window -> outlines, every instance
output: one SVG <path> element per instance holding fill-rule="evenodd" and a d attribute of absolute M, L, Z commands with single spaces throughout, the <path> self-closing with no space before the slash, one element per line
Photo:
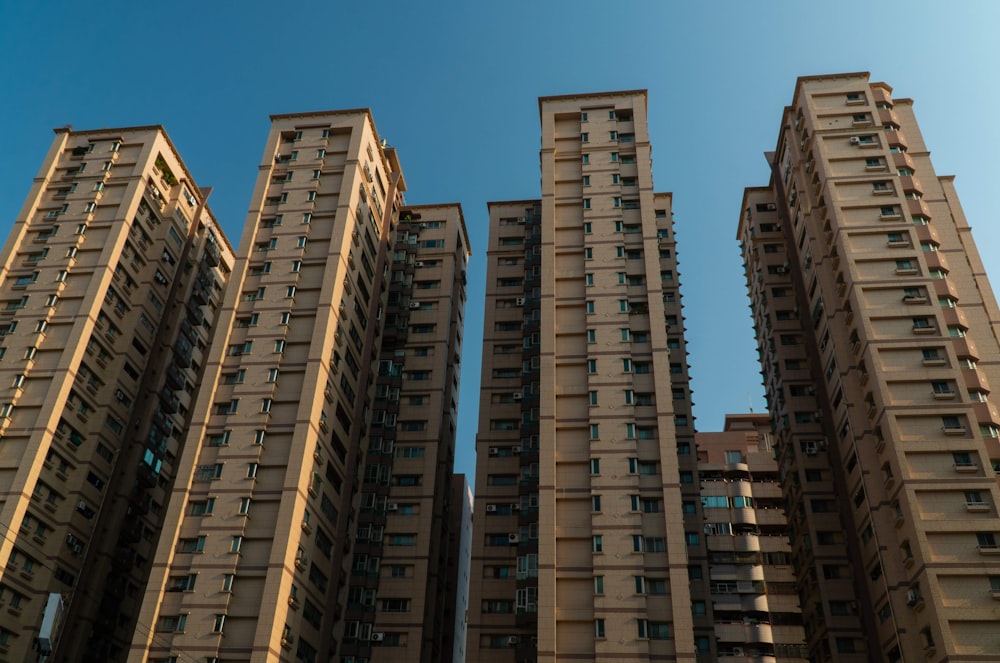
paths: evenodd
<path fill-rule="evenodd" d="M 587 165 L 585 164 L 589 164 L 589 154 L 582 154 L 582 164 Z"/>
<path fill-rule="evenodd" d="M 589 134 L 585 132 L 580 134 L 580 138 L 581 142 L 585 142 L 583 143 L 589 142 Z"/>
<path fill-rule="evenodd" d="M 964 430 L 961 420 L 958 416 L 952 415 L 941 416 L 942 426 L 945 431 L 953 430 L 956 431 Z"/>
<path fill-rule="evenodd" d="M 599 638 L 601 639 L 605 638 L 605 620 L 602 618 L 598 618 L 594 620 L 595 632 L 595 638 Z"/>
<path fill-rule="evenodd" d="M 583 198 L 583 209 L 591 209 L 591 199 L 587 198 Z"/>
<path fill-rule="evenodd" d="M 597 359 L 587 359 L 587 374 L 596 374 L 598 369 L 597 368 Z"/>
<path fill-rule="evenodd" d="M 225 614 L 216 614 L 215 617 L 212 631 L 215 633 L 222 633 L 224 627 L 226 616 Z"/>
<path fill-rule="evenodd" d="M 592 552 L 597 553 L 603 552 L 603 539 L 601 535 L 594 535 L 592 538 Z"/>
<path fill-rule="evenodd" d="M 995 534 L 991 532 L 980 532 L 976 534 L 978 548 L 981 550 L 994 550 L 998 548 Z"/>
<path fill-rule="evenodd" d="M 596 440 L 600 439 L 599 430 L 599 424 L 589 424 L 589 434 L 591 440 Z"/>

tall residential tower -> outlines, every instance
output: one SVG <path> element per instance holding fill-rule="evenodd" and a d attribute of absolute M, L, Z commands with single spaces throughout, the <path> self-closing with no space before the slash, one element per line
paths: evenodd
<path fill-rule="evenodd" d="M 234 257 L 206 204 L 206 195 L 196 185 L 161 126 L 84 131 L 60 128 L 0 256 L 0 437 L 0 606 L 0 659 L 28 661 L 37 638 L 37 652 L 64 661 L 115 661 L 124 658 L 132 632 L 149 626 L 136 618 L 170 491 L 208 351 L 210 333 Z"/>
<path fill-rule="evenodd" d="M 771 183 L 745 191 L 739 227 L 768 402 L 773 421 L 809 652 L 812 661 L 973 661 L 1000 655 L 1000 523 L 997 472 L 1000 467 L 1000 419 L 990 386 L 1000 383 L 1000 313 L 950 177 L 936 175 L 908 99 L 894 99 L 889 85 L 871 82 L 867 73 L 800 78 L 782 118 L 775 152 L 769 154 Z"/>
<path fill-rule="evenodd" d="M 541 123 L 541 200 L 491 202 L 481 406 L 477 444 L 476 512 L 468 645 L 475 661 L 552 661 L 563 658 L 598 660 L 695 660 L 686 548 L 700 536 L 701 524 L 682 519 L 682 491 L 697 493 L 692 423 L 669 194 L 653 192 L 644 90 L 541 98 L 539 104 Z"/>
<path fill-rule="evenodd" d="M 130 661 L 326 661 L 431 660 L 450 645 L 447 580 L 449 517 L 468 242 L 459 205 L 403 208 L 404 180 L 396 152 L 379 139 L 369 111 L 363 109 L 274 116 L 231 282 L 219 317 L 217 339 L 208 358 L 204 388 L 193 408 L 193 427 L 167 513 L 140 619 L 149 629 L 135 632 Z"/>

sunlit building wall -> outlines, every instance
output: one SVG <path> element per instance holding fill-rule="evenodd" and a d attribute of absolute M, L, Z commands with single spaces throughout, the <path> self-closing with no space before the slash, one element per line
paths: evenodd
<path fill-rule="evenodd" d="M 1000 526 L 996 472 L 1000 468 L 999 417 L 990 389 L 1000 381 L 997 304 L 950 177 L 936 175 L 909 99 L 894 98 L 889 84 L 872 82 L 864 72 L 799 78 L 791 104 L 783 112 L 775 151 L 768 154 L 771 183 L 745 191 L 738 234 L 742 249 L 789 520 L 792 550 L 810 658 L 814 661 L 973 661 L 1000 654 Z"/>
<path fill-rule="evenodd" d="M 0 256 L 0 385 L 0 519 L 4 532 L 0 545 L 0 659 L 23 661 L 41 654 L 65 661 L 123 661 L 132 632 L 148 626 L 135 620 L 192 413 L 233 254 L 206 204 L 207 192 L 198 188 L 161 126 L 92 130 L 59 129 Z M 45 622 L 45 607 L 62 603 L 58 620 Z"/>
<path fill-rule="evenodd" d="M 477 453 L 476 500 L 469 627 L 470 659 L 478 661 L 515 661 L 672 659 L 695 651 L 686 548 L 701 539 L 701 524 L 682 518 L 682 491 L 697 495 L 695 458 L 670 194 L 653 193 L 645 91 L 543 97 L 539 102 L 542 135 L 540 200 L 491 202 L 481 400 Z"/>

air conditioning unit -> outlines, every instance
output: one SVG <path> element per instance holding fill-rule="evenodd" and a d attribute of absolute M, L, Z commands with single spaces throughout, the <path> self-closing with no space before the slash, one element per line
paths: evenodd
<path fill-rule="evenodd" d="M 515 392 L 513 395 L 513 400 L 515 401 L 519 401 L 523 399 L 523 394 L 520 392 Z"/>
<path fill-rule="evenodd" d="M 82 512 L 86 511 L 88 508 L 88 504 L 84 501 L 82 500 L 78 502 L 77 509 L 78 510 Z"/>
<path fill-rule="evenodd" d="M 783 266 L 780 266 L 775 269 L 776 274 L 786 274 L 788 270 L 787 269 L 787 268 Z"/>
<path fill-rule="evenodd" d="M 372 632 L 370 639 L 373 642 L 380 642 L 384 640 L 385 636 L 384 632 Z"/>
<path fill-rule="evenodd" d="M 920 595 L 918 591 L 914 589 L 909 589 L 906 594 L 906 602 L 908 606 L 913 606 L 917 604 L 921 599 Z"/>
<path fill-rule="evenodd" d="M 513 533 L 509 533 L 508 536 L 508 542 L 512 544 L 515 544 L 520 542 L 520 538 L 519 534 Z"/>
<path fill-rule="evenodd" d="M 850 139 L 850 144 L 852 145 L 856 145 L 860 144 L 860 137 L 856 136 L 852 136 Z"/>
<path fill-rule="evenodd" d="M 486 512 L 489 513 L 493 513 L 497 512 L 497 505 L 493 504 L 487 504 L 486 507 Z"/>
<path fill-rule="evenodd" d="M 518 642 L 518 636 L 508 636 L 506 641 L 508 646 L 513 646 L 517 644 Z"/>
<path fill-rule="evenodd" d="M 770 211 L 776 211 L 777 207 L 778 206 L 774 203 L 768 203 L 767 206 L 767 210 Z"/>
<path fill-rule="evenodd" d="M 731 651 L 733 656 L 743 656 L 744 652 L 743 648 L 739 647 L 733 647 Z"/>
<path fill-rule="evenodd" d="M 423 268 L 425 265 L 423 261 L 417 261 L 414 263 L 414 267 L 419 268 Z"/>
<path fill-rule="evenodd" d="M 489 456 L 498 456 L 500 451 L 498 447 L 490 447 L 488 453 Z"/>
<path fill-rule="evenodd" d="M 815 442 L 811 441 L 806 443 L 803 449 L 806 454 L 811 456 L 816 454 L 818 450 L 818 446 Z"/>
<path fill-rule="evenodd" d="M 386 511 L 398 511 L 399 507 L 398 503 L 387 503 L 386 506 Z"/>
<path fill-rule="evenodd" d="M 515 300 L 517 306 L 524 306 L 525 304 L 525 299 L 524 297 L 520 297 Z"/>
<path fill-rule="evenodd" d="M 409 304 L 409 308 L 412 309 L 419 309 L 421 306 L 420 302 L 412 301 Z"/>
<path fill-rule="evenodd" d="M 520 454 L 521 452 L 521 447 L 519 446 L 515 446 L 511 447 L 511 452 L 514 454 Z"/>
<path fill-rule="evenodd" d="M 519 504 L 513 504 L 512 503 L 511 508 L 514 512 L 516 512 L 520 511 L 520 507 L 521 508 Z"/>

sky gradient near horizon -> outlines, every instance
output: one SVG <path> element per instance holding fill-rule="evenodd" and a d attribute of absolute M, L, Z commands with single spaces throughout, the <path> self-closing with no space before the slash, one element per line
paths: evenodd
<path fill-rule="evenodd" d="M 990 200 L 999 189 L 992 153 L 1000 147 L 1000 48 L 1000 2 L 844 1 L 835 3 L 637 0 L 615 3 L 580 0 L 406 3 L 393 0 L 370 3 L 313 0 L 145 3 L 110 0 L 98 6 L 64 0 L 39 3 L 0 0 L 0 118 L 6 134 L 0 161 L 0 238 L 8 234 L 53 139 L 52 128 L 72 124 L 77 130 L 162 123 L 199 186 L 214 188 L 209 204 L 235 246 L 239 241 L 272 113 L 370 107 L 380 135 L 399 150 L 411 204 L 461 202 L 472 245 L 455 471 L 474 476 L 487 234 L 487 201 L 539 197 L 539 96 L 624 89 L 647 89 L 655 189 L 672 192 L 698 430 L 721 430 L 725 413 L 765 410 L 736 232 L 744 186 L 766 185 L 769 173 L 762 154 L 775 146 L 782 108 L 790 102 L 797 76 L 862 71 L 893 86 L 895 98 L 911 97 L 938 175 L 952 175 L 989 274 L 1000 279 L 1000 225 Z"/>

